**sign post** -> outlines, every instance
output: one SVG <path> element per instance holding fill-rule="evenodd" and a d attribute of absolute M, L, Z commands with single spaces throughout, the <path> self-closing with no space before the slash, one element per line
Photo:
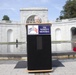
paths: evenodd
<path fill-rule="evenodd" d="M 28 72 L 51 72 L 52 70 L 52 61 L 51 46 L 51 24 L 47 23 L 43 23 L 45 24 L 42 23 L 40 24 L 28 24 L 26 25 L 27 37 L 27 60 L 28 68 Z"/>

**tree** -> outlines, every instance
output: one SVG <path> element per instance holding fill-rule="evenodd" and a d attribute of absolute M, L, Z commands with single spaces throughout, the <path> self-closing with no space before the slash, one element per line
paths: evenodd
<path fill-rule="evenodd" d="M 10 21 L 10 18 L 6 15 L 4 15 L 2 20 Z"/>
<path fill-rule="evenodd" d="M 65 5 L 63 6 L 63 10 L 62 10 L 60 15 L 59 18 L 62 19 L 75 18 L 76 16 L 76 0 L 67 0 Z"/>

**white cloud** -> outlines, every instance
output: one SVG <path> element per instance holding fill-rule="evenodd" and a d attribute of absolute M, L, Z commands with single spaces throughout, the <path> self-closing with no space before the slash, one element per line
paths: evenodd
<path fill-rule="evenodd" d="M 51 4 L 54 8 L 58 10 L 62 10 L 62 6 L 58 4 Z"/>
<path fill-rule="evenodd" d="M 17 13 L 16 9 L 11 7 L 12 8 L 9 8 L 5 7 L 7 8 L 4 7 L 2 8 L 0 8 L 0 10 L 9 11 L 11 11 Z"/>
<path fill-rule="evenodd" d="M 16 9 L 14 8 L 0 8 L 0 10 L 9 10 L 16 11 Z"/>
<path fill-rule="evenodd" d="M 10 10 L 15 12 L 17 10 L 14 8 L 9 6 L 11 6 L 11 5 L 7 3 L 4 3 L 0 5 L 0 10 Z"/>
<path fill-rule="evenodd" d="M 0 10 L 13 10 L 10 8 L 0 8 Z"/>

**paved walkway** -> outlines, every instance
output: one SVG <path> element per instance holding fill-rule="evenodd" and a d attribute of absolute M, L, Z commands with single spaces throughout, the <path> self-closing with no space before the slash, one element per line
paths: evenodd
<path fill-rule="evenodd" d="M 32 73 L 33 74 L 29 73 L 31 74 L 27 73 L 26 68 L 27 70 L 26 65 L 23 67 L 23 64 L 21 68 L 20 62 L 23 62 L 20 60 L 21 61 L 11 60 L 0 60 L 0 75 L 76 75 L 76 59 L 66 59 L 64 60 L 59 60 L 60 64 L 61 65 L 56 66 L 58 65 L 54 65 L 53 70 L 53 72 L 49 73 L 42 74 L 44 73 L 38 74 L 38 73 L 36 74 Z M 25 62 L 24 60 L 23 63 Z M 18 65 L 19 65 L 19 66 L 18 67 Z"/>

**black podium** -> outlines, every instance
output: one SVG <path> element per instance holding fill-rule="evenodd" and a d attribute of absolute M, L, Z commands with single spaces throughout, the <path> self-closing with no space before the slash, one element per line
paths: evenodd
<path fill-rule="evenodd" d="M 47 23 L 43 24 L 28 24 L 26 25 L 27 39 L 27 60 L 28 68 L 28 72 L 48 72 L 52 71 L 52 61 L 51 46 L 51 24 Z"/>

